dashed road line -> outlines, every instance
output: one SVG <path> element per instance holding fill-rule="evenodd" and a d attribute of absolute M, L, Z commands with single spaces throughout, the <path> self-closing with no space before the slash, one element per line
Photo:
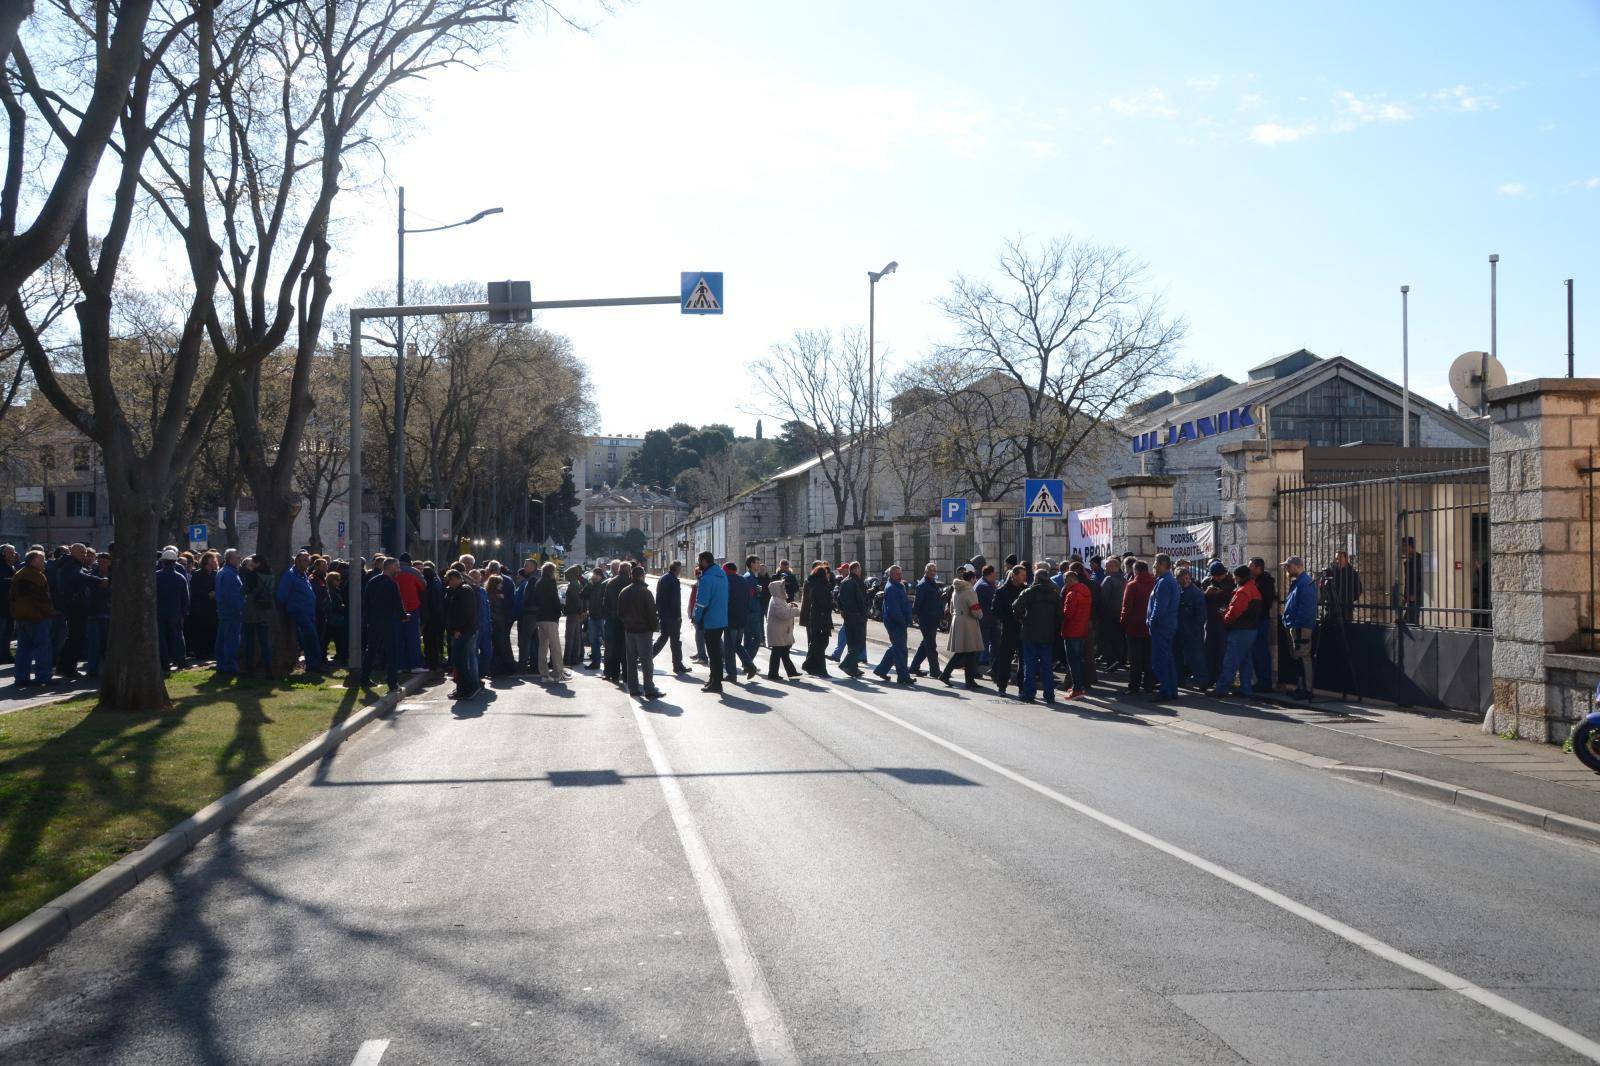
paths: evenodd
<path fill-rule="evenodd" d="M 389 1039 L 368 1039 L 362 1043 L 350 1065 L 352 1066 L 378 1066 L 390 1043 Z"/>
<path fill-rule="evenodd" d="M 1255 881 L 1101 811 L 840 690 L 833 689 L 835 695 L 957 755 L 1122 834 L 1211 875 L 1402 968 L 1434 982 L 1596 1062 L 1600 1062 L 1600 1043 L 1457 975 L 1392 946 L 1383 941 Z"/>

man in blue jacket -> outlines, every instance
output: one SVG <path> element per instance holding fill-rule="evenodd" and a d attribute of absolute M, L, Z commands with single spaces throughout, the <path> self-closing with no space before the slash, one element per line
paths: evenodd
<path fill-rule="evenodd" d="M 944 606 L 941 587 L 935 579 L 937 569 L 935 563 L 929 562 L 925 567 L 923 579 L 916 586 L 913 606 L 915 621 L 921 635 L 921 642 L 910 667 L 911 673 L 920 675 L 919 667 L 925 660 L 933 674 L 940 673 L 937 649 L 939 627 L 943 618 Z"/>
<path fill-rule="evenodd" d="M 1179 680 L 1188 679 L 1192 687 L 1203 690 L 1210 687 L 1205 651 L 1205 629 L 1207 618 L 1207 608 L 1205 596 L 1189 568 L 1182 568 L 1177 573 L 1179 588 L 1178 624 L 1174 652 Z"/>
<path fill-rule="evenodd" d="M 884 592 L 882 618 L 891 646 L 873 672 L 887 682 L 890 665 L 896 669 L 896 684 L 908 685 L 914 682 L 907 665 L 908 629 L 913 620 L 910 601 L 902 580 L 902 568 L 896 564 L 890 568 Z"/>
<path fill-rule="evenodd" d="M 710 552 L 701 552 L 698 558 L 702 571 L 696 589 L 695 624 L 703 629 L 707 651 L 710 661 L 710 679 L 701 691 L 720 693 L 722 689 L 723 667 L 723 632 L 728 626 L 728 598 L 729 590 L 727 576 Z"/>
<path fill-rule="evenodd" d="M 658 581 L 655 593 L 655 601 L 660 628 L 659 635 L 653 645 L 653 654 L 657 654 L 670 643 L 674 674 L 682 674 L 690 671 L 682 660 L 681 624 L 683 619 L 679 573 L 683 564 L 675 559 L 670 565 L 667 572 Z"/>
<path fill-rule="evenodd" d="M 1318 595 L 1315 583 L 1305 571 L 1303 559 L 1298 556 L 1291 556 L 1283 562 L 1289 582 L 1289 591 L 1284 601 L 1282 619 L 1291 647 L 1291 656 L 1300 668 L 1297 686 L 1291 694 L 1297 697 L 1309 700 L 1314 698 L 1313 640 L 1317 617 Z"/>
<path fill-rule="evenodd" d="M 1159 697 L 1170 700 L 1177 697 L 1177 672 L 1174 660 L 1174 644 L 1177 632 L 1180 591 L 1177 581 L 1172 572 L 1172 558 L 1163 552 L 1155 557 L 1156 582 L 1148 600 L 1145 620 L 1150 632 L 1151 650 L 1151 670 L 1157 680 Z"/>
<path fill-rule="evenodd" d="M 218 627 L 214 652 L 217 673 L 233 674 L 237 673 L 237 657 L 241 638 L 244 597 L 242 579 L 237 569 L 240 556 L 238 549 L 229 549 L 224 556 L 224 561 L 216 576 L 216 594 L 218 618 Z"/>
<path fill-rule="evenodd" d="M 178 567 L 178 551 L 170 546 L 162 550 L 156 578 L 156 600 L 160 658 L 164 668 L 175 669 L 182 666 L 186 658 L 184 639 L 184 622 L 189 610 L 189 581 Z"/>
<path fill-rule="evenodd" d="M 766 605 L 767 601 L 766 588 L 765 564 L 757 556 L 751 555 L 746 558 L 746 568 L 741 577 L 748 594 L 747 610 L 743 634 L 745 659 L 752 662 L 764 642 Z"/>
<path fill-rule="evenodd" d="M 276 592 L 276 601 L 294 627 L 305 662 L 305 671 L 310 674 L 324 673 L 324 657 L 316 631 L 315 594 L 307 576 L 310 560 L 309 553 L 302 551 L 295 556 L 293 564 L 280 578 Z"/>

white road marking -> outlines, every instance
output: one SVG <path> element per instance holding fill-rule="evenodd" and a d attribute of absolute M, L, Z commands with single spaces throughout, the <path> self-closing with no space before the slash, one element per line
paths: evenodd
<path fill-rule="evenodd" d="M 378 1066 L 390 1042 L 390 1039 L 370 1039 L 363 1042 L 352 1061 L 351 1066 Z"/>
<path fill-rule="evenodd" d="M 1405 952 L 1309 906 L 1066 795 L 838 689 L 831 690 L 841 698 L 947 750 L 1131 838 L 1224 881 L 1382 958 L 1498 1013 L 1595 1062 L 1600 1062 L 1600 1043 L 1448 971 Z"/>
<path fill-rule="evenodd" d="M 748 943 L 739 916 L 663 750 L 652 722 L 640 705 L 630 700 L 632 711 L 695 880 L 748 1033 L 760 1063 L 797 1064 L 799 1059 L 761 968 Z"/>

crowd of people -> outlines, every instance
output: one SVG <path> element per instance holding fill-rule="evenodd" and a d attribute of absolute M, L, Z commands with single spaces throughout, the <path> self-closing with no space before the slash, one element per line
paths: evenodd
<path fill-rule="evenodd" d="M 928 675 L 976 689 L 986 680 L 1000 693 L 1055 703 L 1058 673 L 1067 700 L 1105 686 L 1110 670 L 1126 671 L 1126 692 L 1175 699 L 1181 687 L 1222 696 L 1271 688 L 1276 664 L 1302 697 L 1312 697 L 1316 629 L 1328 621 L 1349 621 L 1362 593 L 1360 576 L 1342 551 L 1315 582 L 1297 555 L 1283 561 L 1284 591 L 1263 558 L 1229 570 L 1221 561 L 1098 555 L 1031 565 L 1011 557 L 999 569 L 980 557 L 961 565 L 947 587 L 931 562 L 913 584 L 897 564 L 869 582 L 860 563 L 813 563 L 802 578 L 785 559 L 771 572 L 757 555 L 738 565 L 702 552 L 688 581 L 676 561 L 652 584 L 643 565 L 620 560 L 590 569 L 528 559 L 519 570 L 464 554 L 443 568 L 404 554 L 355 563 L 302 550 L 276 575 L 269 560 L 235 550 L 187 552 L 168 545 L 155 563 L 155 611 L 160 661 L 166 670 L 212 661 L 220 675 L 273 673 L 274 631 L 292 635 L 296 658 L 311 675 L 348 661 L 349 590 L 360 588 L 363 624 L 359 682 L 369 686 L 378 670 L 392 689 L 408 674 L 449 668 L 455 679 L 454 699 L 472 698 L 488 677 L 536 675 L 544 684 L 563 684 L 584 667 L 646 700 L 659 698 L 653 660 L 666 649 L 675 675 L 708 666 L 707 692 L 760 675 L 759 652 L 767 649 L 766 678 L 827 677 L 829 661 L 853 678 L 870 669 L 879 680 L 907 686 Z M 9 661 L 14 639 L 18 688 L 99 675 L 111 620 L 112 554 L 75 543 L 53 551 L 0 545 L 0 602 L 5 608 L 0 656 Z M 874 665 L 867 654 L 867 627 L 871 617 L 880 617 L 890 645 Z M 684 619 L 693 625 L 693 655 L 685 658 Z M 807 648 L 798 667 L 792 654 L 801 632 Z"/>

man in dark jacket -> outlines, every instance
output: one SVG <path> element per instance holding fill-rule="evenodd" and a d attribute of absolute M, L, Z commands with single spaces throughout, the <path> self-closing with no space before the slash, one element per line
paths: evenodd
<path fill-rule="evenodd" d="M 979 620 L 980 631 L 984 646 L 980 659 L 980 665 L 988 666 L 993 660 L 998 632 L 998 628 L 993 613 L 994 598 L 997 591 L 997 578 L 994 566 L 984 563 L 975 590 L 982 613 Z"/>
<path fill-rule="evenodd" d="M 556 563 L 547 561 L 542 566 L 538 576 L 525 591 L 521 624 L 526 624 L 531 616 L 538 629 L 535 657 L 541 678 L 548 685 L 569 679 L 563 664 L 559 627 L 562 608 Z"/>
<path fill-rule="evenodd" d="M 587 584 L 582 566 L 572 565 L 566 573 L 567 580 L 562 601 L 562 613 L 565 623 L 565 635 L 563 647 L 563 666 L 580 666 L 583 660 L 587 619 Z"/>
<path fill-rule="evenodd" d="M 1109 668 L 1125 666 L 1127 662 L 1126 636 L 1121 626 L 1120 618 L 1127 577 L 1123 572 L 1121 560 L 1113 556 L 1104 560 L 1105 575 L 1099 583 L 1095 614 L 1096 642 L 1102 662 Z"/>
<path fill-rule="evenodd" d="M 1227 644 L 1227 628 L 1224 621 L 1224 614 L 1231 600 L 1236 587 L 1232 576 L 1224 564 L 1217 560 L 1209 566 L 1209 575 L 1203 586 L 1206 614 L 1204 628 L 1205 651 L 1208 686 L 1213 686 L 1220 673 Z"/>
<path fill-rule="evenodd" d="M 683 612 L 679 574 L 683 564 L 678 560 L 674 560 L 657 583 L 655 599 L 661 635 L 653 643 L 652 654 L 659 654 L 663 647 L 670 645 L 674 673 L 681 675 L 690 671 L 683 661 L 681 635 Z"/>
<path fill-rule="evenodd" d="M 429 671 L 436 671 L 440 669 L 448 655 L 448 646 L 446 642 L 444 618 L 445 586 L 432 562 L 423 562 L 421 572 L 426 586 L 422 601 L 421 633 L 423 646 L 423 664 Z"/>
<path fill-rule="evenodd" d="M 162 553 L 156 577 L 156 601 L 160 660 L 165 669 L 176 669 L 181 667 L 186 658 L 184 642 L 184 621 L 189 609 L 189 581 L 178 567 L 178 551 L 173 547 L 167 547 Z"/>
<path fill-rule="evenodd" d="M 43 685 L 50 682 L 54 651 L 51 632 L 55 611 L 52 603 L 44 553 L 40 550 L 30 550 L 22 566 L 16 569 L 8 592 L 10 609 L 17 631 L 17 644 L 14 686 L 19 689 L 35 683 Z"/>
<path fill-rule="evenodd" d="M 861 677 L 861 665 L 867 661 L 866 636 L 869 604 L 867 591 L 861 575 L 861 564 L 853 561 L 848 566 L 847 573 L 838 590 L 838 605 L 847 639 L 848 650 L 841 662 L 841 669 L 850 677 Z"/>
<path fill-rule="evenodd" d="M 723 662 L 724 666 L 724 679 L 736 683 L 739 662 L 744 664 L 746 679 L 755 677 L 759 671 L 755 664 L 754 657 L 746 648 L 744 635 L 752 602 L 750 587 L 739 573 L 735 564 L 730 562 L 722 566 L 727 578 L 728 592 L 728 624 L 723 634 L 724 642 Z"/>
<path fill-rule="evenodd" d="M 631 582 L 631 571 L 623 571 L 621 563 L 613 561 L 612 577 L 605 583 L 603 596 L 605 629 L 604 678 L 614 683 L 622 684 L 625 661 L 625 645 L 624 634 L 618 613 L 618 602 L 621 593 Z"/>
<path fill-rule="evenodd" d="M 86 572 L 85 579 L 87 589 L 86 630 L 86 677 L 100 677 L 110 626 L 111 570 L 111 555 L 102 551 L 95 557 L 95 568 Z"/>
<path fill-rule="evenodd" d="M 908 669 L 907 656 L 907 633 L 913 619 L 910 601 L 902 579 L 902 567 L 895 565 L 890 567 L 883 595 L 882 620 L 890 641 L 890 648 L 873 672 L 887 682 L 890 665 L 896 669 L 896 684 L 909 685 L 915 681 Z"/>
<path fill-rule="evenodd" d="M 930 562 L 925 565 L 923 579 L 916 585 L 913 609 L 916 623 L 921 635 L 921 641 L 909 668 L 914 675 L 923 676 L 919 668 L 925 660 L 928 664 L 930 671 L 937 675 L 940 671 L 937 648 L 939 628 L 944 612 L 943 591 L 936 579 L 937 566 Z"/>
<path fill-rule="evenodd" d="M 1008 574 L 1006 582 L 994 592 L 992 612 L 998 627 L 998 637 L 991 663 L 991 672 L 999 691 L 1003 696 L 1010 680 L 1012 667 L 1019 654 L 1021 646 L 1020 618 L 1016 614 L 1015 603 L 1027 584 L 1027 571 L 1020 565 L 1014 565 Z"/>
<path fill-rule="evenodd" d="M 618 601 L 619 617 L 624 631 L 627 657 L 626 680 L 630 695 L 643 697 L 647 700 L 659 699 L 662 694 L 654 684 L 653 659 L 654 654 L 653 639 L 658 622 L 657 605 L 645 580 L 645 567 L 635 564 L 629 573 L 630 583 L 621 591 Z"/>
<path fill-rule="evenodd" d="M 1018 689 L 1019 697 L 1025 702 L 1034 703 L 1034 693 L 1042 686 L 1045 703 L 1053 705 L 1055 701 L 1053 665 L 1052 660 L 1054 646 L 1062 624 L 1062 592 L 1056 588 L 1049 568 L 1041 567 L 1035 571 L 1033 583 L 1019 593 L 1012 609 L 1018 623 L 1022 652 L 1022 679 Z"/>
<path fill-rule="evenodd" d="M 360 683 L 363 688 L 370 687 L 370 673 L 374 654 L 381 655 L 386 671 L 386 681 L 391 691 L 398 689 L 399 676 L 401 627 L 406 615 L 396 579 L 400 565 L 398 559 L 386 559 L 382 573 L 367 582 L 362 603 L 368 633 L 367 652 L 362 658 Z"/>
<path fill-rule="evenodd" d="M 602 669 L 602 653 L 605 632 L 604 617 L 604 600 L 607 575 L 602 567 L 596 566 L 588 578 L 584 591 L 585 605 L 588 615 L 586 624 L 587 644 L 589 649 L 587 667 L 592 670 Z"/>
<path fill-rule="evenodd" d="M 452 699 L 459 700 L 470 698 L 480 690 L 477 653 L 478 601 L 476 590 L 466 584 L 460 570 L 452 569 L 444 577 L 445 588 L 442 618 L 445 632 L 450 642 L 450 663 L 456 674 L 456 687 L 450 695 Z"/>
<path fill-rule="evenodd" d="M 1257 641 L 1252 650 L 1255 692 L 1269 692 L 1273 689 L 1274 664 L 1278 640 L 1277 608 L 1279 602 L 1276 582 L 1262 557 L 1255 557 L 1250 560 L 1250 570 L 1261 599 L 1261 616 L 1257 624 Z"/>

